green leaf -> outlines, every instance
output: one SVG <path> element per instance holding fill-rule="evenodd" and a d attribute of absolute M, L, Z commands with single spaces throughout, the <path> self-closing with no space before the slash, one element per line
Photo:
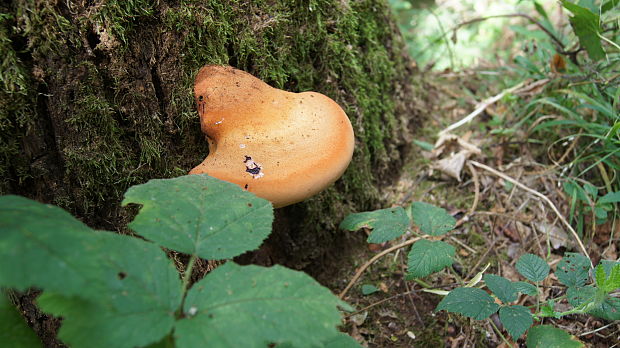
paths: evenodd
<path fill-rule="evenodd" d="M 580 348 L 585 346 L 574 337 L 562 330 L 549 325 L 539 325 L 531 328 L 528 332 L 526 342 L 527 348 Z"/>
<path fill-rule="evenodd" d="M 608 293 L 613 291 L 620 287 L 620 264 L 617 264 L 607 272 L 602 264 L 600 264 L 595 268 L 596 281 L 597 287 L 598 287 L 605 292 Z"/>
<path fill-rule="evenodd" d="M 376 286 L 368 284 L 364 284 L 363 286 L 362 284 L 361 290 L 363 295 L 369 295 L 379 291 L 379 290 Z"/>
<path fill-rule="evenodd" d="M 364 227 L 373 229 L 367 240 L 368 243 L 382 243 L 396 238 L 404 234 L 409 226 L 410 221 L 405 211 L 402 207 L 395 207 L 367 212 L 351 214 L 346 217 L 340 224 L 340 228 L 347 230 L 354 231 Z"/>
<path fill-rule="evenodd" d="M 516 301 L 517 297 L 517 291 L 510 280 L 500 276 L 492 274 L 485 274 L 483 278 L 487 286 L 503 303 L 507 303 L 511 302 Z"/>
<path fill-rule="evenodd" d="M 516 281 L 518 282 L 513 282 L 513 286 L 517 291 L 530 296 L 535 296 L 538 294 L 538 290 L 535 285 L 526 282 L 520 281 Z"/>
<path fill-rule="evenodd" d="M 423 239 L 416 242 L 412 247 L 408 255 L 408 273 L 407 278 L 419 278 L 427 276 L 444 268 L 452 264 L 455 252 L 455 248 L 451 245 L 441 241 L 431 241 Z"/>
<path fill-rule="evenodd" d="M 606 295 L 603 298 L 602 302 L 599 306 L 592 308 L 587 312 L 592 315 L 607 320 L 613 321 L 614 320 L 620 320 L 620 298 L 617 298 Z M 574 308 L 582 305 L 585 303 L 592 303 L 596 300 L 598 289 L 591 286 L 586 286 L 577 288 L 573 287 L 568 288 L 567 293 L 567 300 Z"/>
<path fill-rule="evenodd" d="M 413 202 L 410 208 L 412 216 L 415 223 L 423 233 L 433 236 L 437 236 L 442 235 L 454 229 L 457 221 L 443 209 L 423 202 Z"/>
<path fill-rule="evenodd" d="M 337 306 L 349 307 L 308 275 L 278 266 L 267 268 L 256 266 L 241 266 L 229 262 L 214 270 L 190 289 L 185 300 L 184 311 L 185 318 L 177 322 L 174 335 L 178 348 L 208 347 L 212 348 L 227 347 L 265 347 L 271 344 L 287 343 L 296 347 L 307 347 L 320 346 L 324 340 L 331 339 L 339 333 L 336 327 L 342 322 Z M 235 332 L 242 329 L 242 335 Z"/>
<path fill-rule="evenodd" d="M 330 339 L 326 340 L 323 347 L 326 348 L 362 348 L 362 346 L 354 339 L 350 336 L 344 333 L 338 333 L 338 335 Z"/>
<path fill-rule="evenodd" d="M 30 287 L 37 287 L 61 292 L 67 295 L 88 295 L 97 296 L 99 281 L 103 276 L 104 270 L 98 261 L 100 256 L 106 253 L 101 237 L 105 232 L 95 232 L 60 208 L 39 203 L 22 197 L 9 195 L 0 197 L 0 285 L 15 288 L 23 291 Z"/>
<path fill-rule="evenodd" d="M 574 15 L 570 19 L 570 23 L 579 39 L 581 46 L 585 48 L 592 60 L 599 60 L 605 58 L 605 54 L 599 37 L 600 31 L 600 17 L 588 9 L 572 3 L 566 0 L 562 0 L 562 5 Z"/>
<path fill-rule="evenodd" d="M 273 208 L 269 202 L 241 189 L 237 185 L 219 180 L 206 175 L 190 175 L 169 179 L 154 179 L 144 184 L 131 187 L 125 194 L 122 206 L 132 203 L 142 204 L 139 214 L 128 226 L 138 234 L 169 249 L 208 259 L 224 259 L 234 257 L 244 252 L 258 248 L 264 239 L 270 234 L 273 220 Z"/>
<path fill-rule="evenodd" d="M 544 260 L 537 256 L 532 254 L 525 254 L 520 257 L 516 264 L 516 268 L 519 273 L 529 280 L 535 282 L 541 281 L 545 279 L 549 273 L 550 267 Z"/>
<path fill-rule="evenodd" d="M 450 312 L 460 313 L 465 316 L 473 318 L 477 320 L 482 320 L 488 318 L 499 309 L 499 305 L 495 303 L 493 298 L 483 290 L 476 288 L 456 288 L 449 293 L 437 306 L 436 311 L 443 310 Z"/>
<path fill-rule="evenodd" d="M 616 191 L 618 192 L 610 192 L 608 193 L 597 201 L 597 204 L 601 204 L 614 203 L 620 202 L 620 191 Z"/>
<path fill-rule="evenodd" d="M 33 330 L 27 326 L 25 319 L 20 314 L 15 307 L 9 301 L 4 294 L 0 293 L 0 342 L 9 343 L 11 348 L 38 348 L 43 347 L 41 342 Z"/>
<path fill-rule="evenodd" d="M 579 287 L 585 285 L 589 277 L 590 262 L 587 257 L 577 253 L 573 253 L 567 252 L 564 256 L 560 262 L 559 262 L 555 273 L 559 282 L 569 287 Z"/>
<path fill-rule="evenodd" d="M 533 325 L 533 318 L 530 312 L 526 307 L 519 305 L 512 305 L 514 306 L 504 307 L 500 308 L 499 313 L 500 320 L 503 325 L 511 336 L 516 340 L 524 333 Z"/>
<path fill-rule="evenodd" d="M 142 346 L 159 341 L 172 330 L 175 319 L 175 312 L 181 304 L 181 283 L 177 270 L 161 249 L 151 243 L 127 236 L 110 233 L 105 240 L 105 249 L 107 253 L 99 259 L 100 263 L 109 270 L 102 279 L 90 279 L 91 284 L 101 282 L 100 293 L 96 296 L 71 297 L 57 291 L 46 291 L 36 300 L 43 311 L 65 318 L 59 332 L 59 338 L 74 347 L 128 347 Z"/>

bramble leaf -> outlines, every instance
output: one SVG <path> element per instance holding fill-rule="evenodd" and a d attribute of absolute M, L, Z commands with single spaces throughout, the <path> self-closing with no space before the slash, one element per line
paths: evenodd
<path fill-rule="evenodd" d="M 503 277 L 497 275 L 491 274 L 485 274 L 483 278 L 487 286 L 503 303 L 507 303 L 511 302 L 516 301 L 517 297 L 517 291 L 511 281 Z"/>
<path fill-rule="evenodd" d="M 269 202 L 241 189 L 237 185 L 204 175 L 188 175 L 170 179 L 153 179 L 144 184 L 131 187 L 125 194 L 122 206 L 133 203 L 142 205 L 139 214 L 128 226 L 138 234 L 169 249 L 212 260 L 231 258 L 249 250 L 257 249 L 271 231 L 273 216 L 273 208 Z"/>
<path fill-rule="evenodd" d="M 604 319 L 613 321 L 614 320 L 620 320 L 620 298 L 611 297 L 607 294 L 599 294 L 599 296 L 604 296 L 600 305 L 600 306 L 593 308 L 588 311 L 591 315 Z M 573 307 L 577 307 L 585 303 L 595 302 L 597 294 L 600 290 L 592 286 L 585 286 L 583 287 L 570 287 L 567 291 L 567 300 Z"/>
<path fill-rule="evenodd" d="M 577 253 L 566 253 L 558 264 L 555 273 L 559 282 L 569 287 L 577 286 L 578 287 L 585 285 L 589 277 L 590 262 L 587 257 Z"/>
<path fill-rule="evenodd" d="M 539 293 L 535 285 L 526 282 L 520 281 L 516 281 L 518 282 L 513 282 L 513 286 L 517 291 L 530 296 L 535 296 Z"/>
<path fill-rule="evenodd" d="M 529 280 L 535 282 L 541 281 L 545 279 L 549 273 L 550 267 L 544 260 L 537 256 L 532 254 L 525 254 L 520 257 L 516 264 L 516 268 L 519 273 Z"/>
<path fill-rule="evenodd" d="M 531 328 L 528 332 L 526 343 L 528 348 L 580 348 L 585 346 L 574 337 L 562 330 L 549 325 L 540 325 Z"/>
<path fill-rule="evenodd" d="M 296 347 L 306 347 L 321 346 L 324 340 L 338 335 L 337 325 L 342 322 L 337 306 L 351 309 L 348 305 L 340 300 L 328 290 L 304 273 L 290 270 L 280 266 L 268 268 L 256 266 L 241 266 L 229 262 L 217 268 L 193 286 L 188 292 L 183 310 L 185 318 L 177 322 L 174 334 L 178 348 L 201 347 L 262 347 L 272 344 L 287 343 Z M 231 334 L 231 328 L 243 328 L 243 334 Z"/>
<path fill-rule="evenodd" d="M 437 306 L 436 311 L 445 310 L 449 312 L 459 313 L 477 320 L 482 320 L 488 318 L 499 309 L 499 305 L 495 303 L 493 298 L 483 290 L 476 288 L 456 288 L 447 295 L 442 300 Z"/>
<path fill-rule="evenodd" d="M 39 348 L 43 347 L 41 342 L 33 330 L 27 325 L 25 320 L 18 311 L 2 293 L 0 293 L 0 342 L 9 343 L 11 348 Z"/>
<path fill-rule="evenodd" d="M 515 340 L 518 338 L 530 328 L 533 324 L 533 318 L 530 311 L 526 307 L 519 305 L 515 305 L 511 306 L 505 307 L 500 308 L 499 313 L 500 320 L 508 332 Z"/>
<path fill-rule="evenodd" d="M 415 223 L 423 233 L 433 236 L 437 236 L 442 235 L 454 229 L 457 221 L 443 209 L 423 202 L 415 202 L 410 205 L 411 214 Z"/>
<path fill-rule="evenodd" d="M 368 243 L 382 243 L 396 238 L 405 233 L 410 224 L 410 220 L 405 211 L 402 207 L 389 208 L 367 212 L 349 214 L 341 223 L 339 228 L 352 231 L 365 227 L 373 229 L 367 240 Z"/>
<path fill-rule="evenodd" d="M 416 242 L 412 247 L 408 255 L 408 272 L 407 277 L 408 279 L 425 277 L 444 268 L 452 264 L 455 252 L 455 248 L 451 245 L 441 241 L 431 241 L 423 239 Z"/>

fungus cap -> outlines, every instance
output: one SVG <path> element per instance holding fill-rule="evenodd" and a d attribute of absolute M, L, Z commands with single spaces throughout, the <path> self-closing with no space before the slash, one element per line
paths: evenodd
<path fill-rule="evenodd" d="M 313 92 L 293 93 L 274 88 L 246 72 L 229 67 L 210 65 L 201 68 L 196 78 L 194 91 L 202 130 L 207 136 L 210 153 L 202 163 L 191 170 L 189 174 L 208 174 L 219 179 L 237 184 L 242 188 L 272 202 L 275 207 L 281 207 L 305 200 L 325 189 L 343 174 L 351 160 L 354 148 L 354 135 L 350 121 L 340 106 L 327 96 Z"/>

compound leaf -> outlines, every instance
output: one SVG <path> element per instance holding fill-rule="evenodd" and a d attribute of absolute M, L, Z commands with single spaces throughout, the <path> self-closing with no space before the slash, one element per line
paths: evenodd
<path fill-rule="evenodd" d="M 528 332 L 526 343 L 528 348 L 580 348 L 585 346 L 574 337 L 562 330 L 549 325 L 541 325 L 531 328 Z"/>
<path fill-rule="evenodd" d="M 532 254 L 525 254 L 520 257 L 516 264 L 516 268 L 519 273 L 529 280 L 535 282 L 541 281 L 545 279 L 549 273 L 550 267 L 544 260 L 537 256 Z"/>
<path fill-rule="evenodd" d="M 177 322 L 174 335 L 178 348 L 201 347 L 265 347 L 271 344 L 287 343 L 296 347 L 306 347 L 321 346 L 325 340 L 334 338 L 338 333 L 336 326 L 342 322 L 337 306 L 349 307 L 305 273 L 293 271 L 279 266 L 268 268 L 256 266 L 241 266 L 229 262 L 214 270 L 190 289 L 187 295 L 184 307 L 185 318 Z M 230 328 L 243 328 L 243 334 L 235 334 Z"/>
<path fill-rule="evenodd" d="M 452 264 L 455 252 L 455 248 L 451 245 L 441 241 L 431 241 L 423 239 L 416 242 L 412 247 L 408 255 L 408 271 L 407 278 L 418 278 L 427 276 L 444 268 Z"/>
<path fill-rule="evenodd" d="M 368 243 L 382 243 L 396 238 L 404 234 L 409 226 L 410 221 L 405 211 L 402 207 L 389 208 L 367 212 L 349 214 L 341 223 L 339 228 L 352 231 L 365 227 L 373 229 L 367 240 Z"/>
<path fill-rule="evenodd" d="M 569 287 L 579 287 L 585 285 L 589 277 L 590 261 L 584 256 L 577 253 L 566 253 L 560 262 L 559 262 L 555 273 L 559 282 Z"/>
<path fill-rule="evenodd" d="M 454 229 L 456 221 L 452 216 L 447 213 L 445 209 L 437 207 L 433 205 L 422 202 L 414 202 L 411 206 L 411 213 L 415 223 L 423 233 L 434 236 L 442 235 Z"/>
<path fill-rule="evenodd" d="M 435 311 L 444 310 L 457 313 L 479 320 L 486 319 L 499 309 L 499 305 L 495 303 L 493 298 L 483 290 L 476 288 L 456 288 L 446 295 L 438 305 Z"/>
<path fill-rule="evenodd" d="M 512 306 L 504 307 L 500 308 L 499 313 L 500 320 L 510 335 L 516 340 L 524 333 L 533 325 L 533 318 L 530 311 L 526 307 L 519 305 L 514 305 Z"/>
<path fill-rule="evenodd" d="M 517 291 L 512 282 L 505 278 L 497 275 L 491 274 L 485 274 L 483 278 L 487 286 L 503 303 L 507 303 L 511 302 L 516 301 L 517 297 Z"/>
<path fill-rule="evenodd" d="M 190 175 L 169 179 L 153 179 L 144 184 L 131 187 L 125 194 L 122 206 L 133 203 L 142 205 L 139 214 L 128 226 L 140 235 L 170 249 L 208 259 L 222 259 L 234 257 L 246 251 L 258 248 L 271 231 L 273 216 L 273 208 L 269 202 L 241 189 L 236 185 L 205 175 Z"/>

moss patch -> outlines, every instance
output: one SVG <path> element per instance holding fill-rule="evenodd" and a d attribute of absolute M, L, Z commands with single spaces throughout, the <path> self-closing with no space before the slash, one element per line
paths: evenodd
<path fill-rule="evenodd" d="M 297 253 L 300 260 L 314 257 L 308 245 L 333 238 L 335 227 L 346 211 L 378 208 L 379 188 L 397 169 L 402 160 L 408 121 L 402 121 L 415 112 L 405 99 L 412 99 L 406 61 L 396 36 L 387 4 L 378 0 L 350 1 L 320 0 L 292 2 L 287 0 L 239 1 L 151 1 L 133 0 L 45 5 L 35 1 L 14 1 L 3 7 L 0 22 L 0 45 L 5 52 L 0 72 L 2 108 L 0 125 L 3 135 L 0 141 L 0 172 L 4 178 L 0 188 L 3 193 L 14 192 L 61 205 L 97 227 L 118 228 L 125 217 L 117 208 L 122 194 L 129 186 L 150 179 L 183 175 L 206 156 L 208 148 L 200 131 L 192 93 L 193 77 L 204 64 L 228 64 L 251 73 L 273 86 L 291 91 L 318 91 L 335 99 L 345 110 L 351 119 L 357 138 L 354 160 L 344 176 L 334 187 L 305 203 L 286 209 L 286 215 L 295 215 L 286 231 L 291 253 Z"/>

